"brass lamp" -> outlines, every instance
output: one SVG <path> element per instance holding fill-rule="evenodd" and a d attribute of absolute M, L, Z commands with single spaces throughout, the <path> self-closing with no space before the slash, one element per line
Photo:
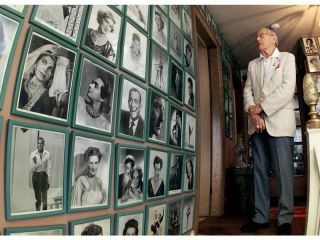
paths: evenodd
<path fill-rule="evenodd" d="M 316 84 L 311 74 L 307 73 L 304 77 L 303 80 L 303 96 L 304 100 L 309 107 L 310 109 L 310 113 L 309 111 L 310 118 L 307 122 L 307 127 L 310 128 L 320 128 L 320 120 L 317 115 L 316 107 L 319 97 L 319 93 L 318 93 Z"/>

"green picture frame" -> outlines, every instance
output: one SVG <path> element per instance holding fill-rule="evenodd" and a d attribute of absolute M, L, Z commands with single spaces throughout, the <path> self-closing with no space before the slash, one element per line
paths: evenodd
<path fill-rule="evenodd" d="M 185 118 L 184 111 L 181 110 L 175 103 L 171 102 L 169 104 L 168 128 L 167 126 L 168 132 L 167 134 L 168 138 L 168 146 L 179 149 L 183 149 L 184 123 L 185 123 L 184 118 Z"/>
<path fill-rule="evenodd" d="M 72 132 L 71 139 L 71 149 L 69 159 L 68 190 L 68 212 L 77 212 L 97 210 L 110 208 L 111 202 L 112 171 L 113 167 L 114 151 L 114 141 L 106 137 L 80 132 Z M 95 184 L 95 190 L 89 188 L 87 189 L 83 186 L 90 186 L 90 184 Z M 93 155 L 92 162 L 89 158 Z M 83 169 L 85 165 L 88 169 Z"/>
<path fill-rule="evenodd" d="M 180 29 L 181 29 L 181 17 L 182 19 L 181 13 L 182 5 L 169 5 L 169 16 L 172 22 L 174 22 L 175 25 Z"/>
<path fill-rule="evenodd" d="M 183 160 L 184 160 L 182 152 L 173 151 L 169 151 L 169 160 L 167 178 L 167 197 L 178 195 L 182 193 L 183 185 Z"/>
<path fill-rule="evenodd" d="M 69 125 L 71 120 L 73 101 L 74 81 L 77 75 L 78 54 L 76 48 L 70 44 L 42 30 L 35 27 L 31 27 L 28 33 L 23 54 L 20 61 L 20 65 L 17 77 L 11 112 L 12 114 L 53 123 L 65 125 Z M 32 82 L 39 82 L 39 80 L 33 81 L 33 79 L 43 78 L 47 78 L 46 84 L 39 85 L 37 89 Z M 36 71 L 40 71 L 39 68 L 44 65 L 46 70 L 40 70 L 46 74 L 35 75 Z M 44 61 L 43 58 L 47 64 L 38 64 L 39 60 Z M 28 95 L 33 96 L 28 100 Z M 65 76 L 65 82 L 61 80 Z"/>
<path fill-rule="evenodd" d="M 152 204 L 146 205 L 145 212 L 146 223 L 145 226 L 145 235 L 165 235 L 167 232 L 167 204 L 165 203 L 155 203 L 157 204 Z"/>
<path fill-rule="evenodd" d="M 144 210 L 140 211 L 131 211 L 127 212 L 119 213 L 115 215 L 115 230 L 114 235 L 144 235 L 145 229 L 145 214 Z M 129 233 L 127 229 L 131 228 Z M 134 229 L 135 231 L 133 232 L 130 231 Z"/>
<path fill-rule="evenodd" d="M 183 177 L 182 183 L 183 181 L 183 186 L 182 188 L 183 192 L 191 192 L 195 191 L 196 177 L 196 173 L 197 161 L 195 153 L 185 151 L 184 154 L 184 160 L 183 169 L 182 173 Z"/>
<path fill-rule="evenodd" d="M 60 37 L 64 40 L 73 44 L 78 45 L 80 44 L 84 22 L 86 16 L 86 12 L 88 7 L 87 5 L 69 5 L 71 6 L 63 5 L 37 5 L 33 7 L 32 13 L 30 18 L 30 22 L 51 33 Z"/>
<path fill-rule="evenodd" d="M 193 195 L 183 198 L 182 202 L 181 211 L 181 217 L 182 223 L 181 230 L 181 234 L 185 234 L 193 229 L 194 218 L 195 214 L 194 215 L 195 209 L 195 197 L 196 196 Z M 192 222 L 190 223 L 189 219 L 191 219 Z"/>
<path fill-rule="evenodd" d="M 151 30 L 151 38 L 160 46 L 167 51 L 168 51 L 169 30 L 169 19 L 167 16 L 159 6 L 154 5 L 153 7 L 152 5 L 151 24 L 150 22 Z"/>
<path fill-rule="evenodd" d="M 122 74 L 120 81 L 118 109 L 116 135 L 122 138 L 131 139 L 129 140 L 144 142 L 147 134 L 146 131 L 148 124 L 147 117 L 147 109 L 148 92 L 147 88 L 142 85 L 136 81 Z"/>
<path fill-rule="evenodd" d="M 66 225 L 62 224 L 57 224 L 59 225 L 54 225 L 30 227 L 26 227 L 6 228 L 5 231 L 5 235 L 20 235 L 21 237 L 26 236 L 37 236 L 35 235 L 42 236 L 53 236 L 55 232 L 61 231 L 61 234 L 56 234 L 59 235 L 66 235 Z M 35 233 L 39 232 L 38 233 L 38 234 Z"/>
<path fill-rule="evenodd" d="M 196 103 L 197 95 L 196 97 L 197 89 L 197 81 L 187 72 L 185 72 L 184 79 L 184 102 L 185 106 L 194 112 L 196 111 L 196 107 L 197 101 Z"/>
<path fill-rule="evenodd" d="M 147 34 L 143 31 L 133 22 L 127 18 L 124 24 L 122 40 L 122 47 L 120 68 L 124 71 L 130 74 L 140 80 L 145 82 L 148 75 L 149 40 Z"/>
<path fill-rule="evenodd" d="M 69 235 L 75 235 L 73 236 L 80 235 L 98 235 L 109 236 L 113 235 L 113 228 L 114 222 L 113 215 L 109 214 L 108 215 L 94 216 L 96 217 L 87 218 L 79 220 L 71 221 L 69 224 Z M 90 225 L 93 224 L 96 230 L 94 233 L 90 232 Z M 97 232 L 98 229 L 99 231 L 101 227 L 102 232 Z M 87 227 L 86 232 L 84 232 L 84 231 Z M 89 225 L 84 225 L 84 224 L 88 224 Z M 81 231 L 82 230 L 81 234 L 79 231 Z"/>
<path fill-rule="evenodd" d="M 168 182 L 168 172 L 169 160 L 169 156 L 168 152 L 163 150 L 149 147 L 148 150 L 147 164 L 146 185 L 146 201 L 152 201 L 160 199 L 165 198 L 167 194 Z M 157 187 L 156 179 L 157 177 L 162 183 Z M 158 188 L 154 191 L 154 187 Z"/>
<path fill-rule="evenodd" d="M 168 7 L 170 6 L 166 5 L 157 5 L 164 13 L 168 15 Z"/>
<path fill-rule="evenodd" d="M 149 32 L 150 26 L 149 28 L 150 22 L 149 24 L 150 14 L 150 5 L 126 5 L 125 12 L 126 17 L 131 19 L 139 28 L 146 32 Z"/>
<path fill-rule="evenodd" d="M 181 67 L 172 57 L 170 62 L 169 87 L 169 95 L 171 99 L 175 101 L 180 105 L 182 106 L 184 101 L 183 96 L 184 98 L 184 71 L 182 67 Z"/>
<path fill-rule="evenodd" d="M 185 111 L 184 122 L 184 130 L 183 145 L 184 149 L 190 151 L 194 152 L 196 151 L 197 143 L 197 120 L 195 116 L 186 112 Z"/>
<path fill-rule="evenodd" d="M 144 203 L 145 199 L 146 173 L 146 158 L 147 153 L 145 148 L 137 145 L 117 144 L 116 148 L 117 150 L 117 158 L 116 165 L 114 171 L 115 175 L 114 180 L 115 185 L 114 190 L 114 205 L 115 209 L 125 208 L 137 205 Z M 128 180 L 126 183 L 125 181 L 128 176 Z M 128 171 L 126 176 L 126 171 Z"/>
<path fill-rule="evenodd" d="M 166 235 L 180 235 L 181 233 L 181 220 L 182 218 L 181 213 L 182 199 L 180 199 L 178 200 L 172 201 L 167 203 L 167 231 Z"/>
<path fill-rule="evenodd" d="M 1 42 L 4 41 L 0 45 L 0 57 L 1 55 L 0 68 L 0 110 L 2 109 L 4 100 L 5 99 L 6 89 L 11 70 L 12 63 L 14 58 L 15 52 L 17 45 L 17 40 L 21 32 L 22 28 L 22 19 L 15 15 L 5 10 L 0 8 L 0 23 L 2 27 L 1 37 Z M 16 26 L 16 30 L 14 31 L 14 23 Z M 6 36 L 6 39 L 2 39 Z M 14 32 L 9 32 L 13 30 Z M 6 33 L 6 35 L 2 34 Z"/>
<path fill-rule="evenodd" d="M 171 21 L 170 20 L 169 29 L 169 43 L 168 50 L 173 58 L 181 64 L 183 63 L 183 40 L 184 36 L 180 29 Z"/>
<path fill-rule="evenodd" d="M 29 5 L 2 5 L 1 8 L 5 9 L 18 16 L 23 18 L 23 16 L 24 18 L 29 7 Z"/>
<path fill-rule="evenodd" d="M 81 48 L 89 53 L 114 67 L 118 67 L 120 62 L 122 45 L 121 46 L 124 21 L 124 17 L 116 7 L 105 5 L 93 5 L 88 8 L 87 14 L 87 18 L 85 23 L 84 28 L 81 44 Z M 106 32 L 108 40 L 104 45 L 99 45 L 95 44 L 89 36 L 95 36 L 99 25 L 98 20 L 99 11 L 101 11 L 101 14 L 106 14 L 110 22 L 108 20 L 108 27 L 111 29 Z"/>
<path fill-rule="evenodd" d="M 67 164 L 69 140 L 68 130 L 64 128 L 59 128 L 47 125 L 41 125 L 37 123 L 29 123 L 9 120 L 7 132 L 6 160 L 5 183 L 6 194 L 5 198 L 6 202 L 6 220 L 27 219 L 62 214 L 66 212 L 67 200 L 66 188 L 67 180 Z M 37 148 L 41 147 L 40 138 L 42 138 L 42 161 L 38 162 L 40 158 L 39 150 Z M 24 201 L 22 201 L 18 194 L 23 194 Z M 40 182 L 46 182 L 45 186 L 41 185 Z M 53 169 L 58 171 L 53 175 Z M 26 156 L 31 160 L 25 161 Z M 40 190 L 44 188 L 47 191 Z M 48 203 L 44 202 L 46 198 Z M 36 207 L 33 206 L 36 201 Z"/>
<path fill-rule="evenodd" d="M 119 76 L 117 72 L 113 71 L 109 66 L 101 61 L 86 54 L 81 54 L 79 63 L 75 94 L 74 103 L 75 103 L 74 108 L 72 122 L 72 126 L 79 129 L 93 132 L 109 136 L 114 134 L 115 117 L 115 112 L 117 108 L 117 100 Z M 99 78 L 104 86 L 100 85 L 99 92 L 100 90 L 100 97 L 103 101 L 102 105 L 101 103 L 94 99 L 95 97 L 92 91 L 91 82 Z M 88 106 L 93 106 L 99 104 L 100 106 L 98 114 L 93 115 L 93 112 L 88 111 Z M 105 87 L 107 83 L 109 87 Z"/>

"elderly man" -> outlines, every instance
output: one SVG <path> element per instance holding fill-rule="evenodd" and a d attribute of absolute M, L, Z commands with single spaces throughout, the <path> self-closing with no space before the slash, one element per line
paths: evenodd
<path fill-rule="evenodd" d="M 241 230 L 244 232 L 252 232 L 269 226 L 269 212 L 270 202 L 269 179 L 268 172 L 270 164 L 272 165 L 279 190 L 278 229 L 278 234 L 283 235 L 291 235 L 291 223 L 294 210 L 293 195 L 293 165 L 292 161 L 293 149 L 293 138 L 296 128 L 294 106 L 294 96 L 296 81 L 295 59 L 292 54 L 285 52 L 279 52 L 277 35 L 270 29 L 263 28 L 258 31 L 257 38 L 257 43 L 260 53 L 260 57 L 253 60 L 249 63 L 247 80 L 244 90 L 244 108 L 249 117 L 249 122 L 248 129 L 253 146 L 254 174 L 255 214 L 251 221 L 242 226 Z"/>

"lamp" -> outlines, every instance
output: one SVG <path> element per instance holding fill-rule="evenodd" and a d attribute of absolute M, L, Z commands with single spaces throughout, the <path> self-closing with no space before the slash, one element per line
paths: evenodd
<path fill-rule="evenodd" d="M 309 111 L 310 118 L 307 122 L 307 127 L 310 128 L 320 128 L 320 120 L 317 115 L 316 107 L 319 97 L 319 93 L 318 93 L 316 84 L 311 74 L 307 73 L 304 77 L 303 80 L 303 96 L 304 100 L 309 107 L 310 109 L 310 113 Z"/>

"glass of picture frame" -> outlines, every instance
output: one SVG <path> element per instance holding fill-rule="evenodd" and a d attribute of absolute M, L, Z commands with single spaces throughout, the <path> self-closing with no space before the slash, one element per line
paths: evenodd
<path fill-rule="evenodd" d="M 145 31 L 148 31 L 149 21 L 149 14 L 150 10 L 149 9 L 149 5 L 127 5 L 126 8 L 126 16 L 130 18 L 132 20 L 140 27 Z"/>
<path fill-rule="evenodd" d="M 182 203 L 181 198 L 180 200 L 169 202 L 167 208 L 167 215 L 168 219 L 167 221 L 168 225 L 167 230 L 167 235 L 180 235 L 181 233 L 181 223 L 182 225 L 181 218 L 181 209 Z"/>
<path fill-rule="evenodd" d="M 14 100 L 12 106 L 12 114 L 65 125 L 70 124 L 73 102 L 73 97 L 74 80 L 77 74 L 77 55 L 76 48 L 63 41 L 56 37 L 36 28 L 31 27 L 28 33 L 26 44 L 21 61 L 15 89 Z"/>
<path fill-rule="evenodd" d="M 165 13 L 162 12 L 159 7 L 153 5 L 152 10 L 152 23 L 151 21 L 152 27 L 152 39 L 156 42 L 162 47 L 166 50 L 168 50 L 168 43 L 169 35 L 168 37 L 169 26 L 169 22 L 168 18 Z"/>
<path fill-rule="evenodd" d="M 4 10 L 5 9 L 9 11 L 14 14 L 19 15 L 17 16 L 23 17 L 25 16 L 29 6 L 27 5 L 3 5 L 1 6 Z"/>
<path fill-rule="evenodd" d="M 183 140 L 183 134 L 184 126 L 183 128 L 184 120 L 184 112 L 175 105 L 176 104 L 171 103 L 169 106 L 169 117 L 168 130 L 169 146 L 177 148 L 182 148 Z"/>
<path fill-rule="evenodd" d="M 87 133 L 73 132 L 72 137 L 72 145 L 70 154 L 69 183 L 69 191 L 68 212 L 75 212 L 110 208 L 111 193 L 112 171 L 114 151 L 114 141 L 105 137 L 88 134 Z M 95 186 L 93 189 L 89 186 Z"/>
<path fill-rule="evenodd" d="M 194 191 L 195 187 L 196 175 L 196 155 L 191 153 L 186 152 L 184 155 L 183 175 L 183 191 L 186 192 L 190 192 Z"/>
<path fill-rule="evenodd" d="M 151 204 L 146 206 L 145 214 L 146 216 L 146 224 L 145 235 L 152 235 L 154 236 L 165 235 L 167 231 L 166 227 L 167 225 L 167 204 L 165 203 L 158 203 L 156 204 Z"/>
<path fill-rule="evenodd" d="M 70 222 L 70 235 L 83 235 L 81 236 L 88 235 L 95 235 L 108 236 L 112 235 L 113 231 L 113 215 L 105 215 L 101 216 L 98 216 Z"/>
<path fill-rule="evenodd" d="M 9 120 L 8 127 L 8 142 L 6 152 L 6 219 L 9 220 L 33 218 L 61 214 L 66 211 L 66 188 L 68 141 L 68 130 L 55 127 Z M 23 195 L 23 201 L 20 200 Z"/>
<path fill-rule="evenodd" d="M 304 52 L 306 55 L 311 54 L 315 54 L 319 52 L 316 42 L 316 37 L 302 37 L 301 40 L 302 47 L 304 51 Z"/>
<path fill-rule="evenodd" d="M 195 151 L 196 149 L 196 129 L 197 127 L 196 122 L 196 117 L 186 112 L 185 115 L 185 119 L 184 128 L 185 126 L 184 135 L 184 149 L 191 151 Z"/>
<path fill-rule="evenodd" d="M 184 72 L 183 70 L 176 61 L 171 61 L 170 64 L 169 90 L 169 94 L 171 98 L 179 103 L 182 103 L 183 105 L 184 81 Z"/>
<path fill-rule="evenodd" d="M 22 22 L 21 18 L 17 17 L 17 16 L 6 11 L 0 8 L 0 109 L 2 108 L 5 96 L 7 83 L 11 71 L 11 67 L 15 52 L 17 44 L 17 40 L 20 34 L 22 27 Z"/>
<path fill-rule="evenodd" d="M 171 55 L 172 56 L 180 63 L 182 63 L 182 59 L 183 55 L 182 51 L 183 39 L 183 35 L 179 29 L 174 23 L 170 22 L 169 29 L 169 51 Z"/>
<path fill-rule="evenodd" d="M 306 56 L 307 60 L 308 70 L 308 72 L 312 73 L 315 72 L 320 72 L 320 56 L 318 55 L 308 55 L 310 56 Z"/>
<path fill-rule="evenodd" d="M 170 157 L 168 167 L 168 178 L 167 176 L 168 181 L 167 185 L 168 187 L 168 191 L 167 196 L 177 195 L 178 194 L 182 193 L 182 187 L 183 181 L 182 183 L 183 165 L 183 154 L 180 152 L 171 151 L 169 157 Z"/>
<path fill-rule="evenodd" d="M 194 75 L 194 68 L 195 70 L 194 61 L 194 51 L 192 46 L 190 42 L 185 38 L 184 37 L 183 50 L 183 61 L 185 69 L 193 75 Z"/>
<path fill-rule="evenodd" d="M 195 111 L 196 105 L 196 88 L 197 88 L 195 79 L 187 72 L 185 72 L 184 83 L 184 95 L 183 100 L 184 98 L 184 103 L 187 107 L 193 111 Z"/>
<path fill-rule="evenodd" d="M 182 27 L 183 31 L 189 40 L 192 41 L 193 32 L 192 31 L 192 20 L 190 16 L 185 9 L 182 9 Z"/>
<path fill-rule="evenodd" d="M 5 233 L 6 235 L 15 236 L 57 236 L 66 235 L 66 226 L 62 224 L 58 224 L 60 225 L 39 226 L 33 227 L 23 227 L 11 228 L 7 228 L 5 229 Z"/>
<path fill-rule="evenodd" d="M 144 221 L 145 221 L 144 211 L 129 211 L 131 212 L 118 213 L 116 216 L 116 220 L 115 235 L 130 235 L 134 236 L 139 235 L 144 235 L 144 231 L 145 225 Z"/>
<path fill-rule="evenodd" d="M 169 15 L 172 22 L 174 22 L 176 26 L 180 29 L 181 29 L 181 12 L 182 6 L 180 5 L 169 5 Z"/>
<path fill-rule="evenodd" d="M 184 234 L 189 231 L 192 230 L 194 217 L 194 213 L 195 209 L 194 207 L 195 203 L 195 199 L 194 194 L 193 196 L 189 196 L 184 198 L 182 202 L 182 209 L 181 211 L 182 215 L 181 219 L 182 221 L 181 234 Z"/>

